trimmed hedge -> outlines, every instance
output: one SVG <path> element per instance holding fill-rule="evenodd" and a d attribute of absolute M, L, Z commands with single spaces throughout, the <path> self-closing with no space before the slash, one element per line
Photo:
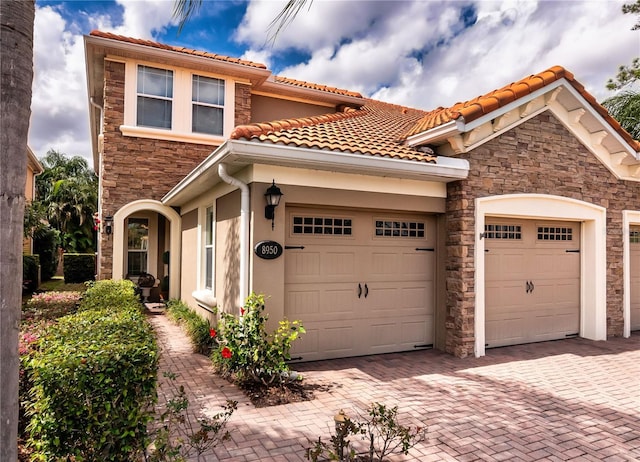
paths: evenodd
<path fill-rule="evenodd" d="M 135 459 L 146 446 L 146 426 L 152 419 L 153 404 L 156 400 L 158 353 L 154 333 L 145 318 L 130 281 L 98 281 L 86 291 L 77 314 L 65 316 L 49 328 L 26 365 L 33 382 L 28 410 L 30 439 L 29 443 L 34 449 L 34 460 L 126 461 Z"/>
<path fill-rule="evenodd" d="M 39 255 L 23 255 L 23 293 L 32 293 L 38 288 L 39 282 Z"/>
<path fill-rule="evenodd" d="M 63 267 L 65 283 L 80 283 L 95 280 L 95 268 L 96 260 L 94 254 L 65 253 L 63 261 Z"/>
<path fill-rule="evenodd" d="M 59 242 L 59 231 L 52 229 L 47 229 L 41 236 L 37 236 L 34 240 L 34 253 L 39 255 L 41 268 L 41 281 L 49 281 L 56 273 L 58 262 L 58 255 L 57 251 Z"/>
<path fill-rule="evenodd" d="M 183 302 L 179 300 L 170 300 L 167 304 L 167 315 L 176 323 L 182 326 L 190 338 L 194 352 L 206 355 L 209 355 L 215 345 L 214 336 L 212 336 L 211 326 L 208 320 L 200 316 Z"/>

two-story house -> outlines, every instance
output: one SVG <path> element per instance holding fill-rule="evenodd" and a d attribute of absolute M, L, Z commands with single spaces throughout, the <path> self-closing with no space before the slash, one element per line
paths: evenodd
<path fill-rule="evenodd" d="M 271 323 L 285 317 L 302 320 L 307 332 L 294 353 L 304 360 L 353 356 L 434 347 L 459 356 L 482 356 L 489 347 L 579 336 L 596 340 L 625 335 L 640 327 L 640 286 L 634 276 L 640 268 L 640 143 L 632 139 L 565 68 L 555 67 L 453 107 L 427 111 L 380 102 L 346 90 L 274 76 L 263 64 L 96 31 L 85 37 L 86 58 L 94 163 L 100 182 L 99 277 L 120 279 L 146 272 L 169 280 L 169 297 L 181 299 L 212 320 L 214 309 L 236 312 L 250 291 L 266 294 Z"/>
<path fill-rule="evenodd" d="M 27 147 L 27 171 L 25 187 L 25 197 L 26 203 L 29 203 L 35 199 L 36 193 L 36 177 L 43 172 L 43 167 L 30 147 Z M 25 238 L 23 241 L 23 253 L 26 255 L 33 255 L 33 239 L 29 238 Z"/>

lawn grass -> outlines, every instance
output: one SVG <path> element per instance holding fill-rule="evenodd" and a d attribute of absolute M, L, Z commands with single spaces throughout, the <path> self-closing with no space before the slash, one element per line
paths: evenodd
<path fill-rule="evenodd" d="M 59 276 L 55 276 L 50 280 L 41 282 L 38 288 L 39 291 L 78 291 L 82 292 L 86 291 L 87 287 L 84 283 L 65 284 L 64 277 Z"/>

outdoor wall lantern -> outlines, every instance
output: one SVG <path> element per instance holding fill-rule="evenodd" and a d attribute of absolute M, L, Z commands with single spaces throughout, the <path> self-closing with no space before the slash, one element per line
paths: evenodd
<path fill-rule="evenodd" d="M 104 219 L 105 221 L 105 227 L 104 229 L 106 234 L 109 235 L 112 233 L 113 220 L 113 216 L 109 215 L 107 217 L 106 215 Z"/>
<path fill-rule="evenodd" d="M 279 204 L 280 200 L 283 195 L 279 187 L 275 184 L 275 180 L 273 180 L 272 185 L 267 189 L 265 193 L 265 197 L 267 204 L 265 208 L 265 218 L 272 220 L 272 230 L 274 229 L 275 209 Z"/>

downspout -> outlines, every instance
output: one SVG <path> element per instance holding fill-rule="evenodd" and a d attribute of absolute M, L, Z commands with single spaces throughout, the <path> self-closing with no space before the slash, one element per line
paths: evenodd
<path fill-rule="evenodd" d="M 101 183 L 102 171 L 102 164 L 104 141 L 103 127 L 104 125 L 104 108 L 96 103 L 92 95 L 89 100 L 90 104 L 99 110 L 100 118 L 99 134 L 97 141 L 98 159 L 99 163 L 97 171 L 98 171 L 98 179 Z M 96 279 L 101 279 L 101 269 L 100 264 L 102 252 L 102 238 L 101 229 L 99 226 L 98 230 L 96 254 Z M 104 219 L 102 209 L 102 189 L 100 183 L 98 186 L 98 215 L 102 221 Z"/>
<path fill-rule="evenodd" d="M 240 240 L 240 263 L 239 292 L 238 308 L 242 307 L 246 298 L 248 297 L 248 268 L 249 246 L 249 225 L 250 203 L 250 195 L 248 185 L 233 177 L 228 174 L 224 163 L 218 164 L 218 175 L 224 182 L 237 187 L 241 190 Z"/>

